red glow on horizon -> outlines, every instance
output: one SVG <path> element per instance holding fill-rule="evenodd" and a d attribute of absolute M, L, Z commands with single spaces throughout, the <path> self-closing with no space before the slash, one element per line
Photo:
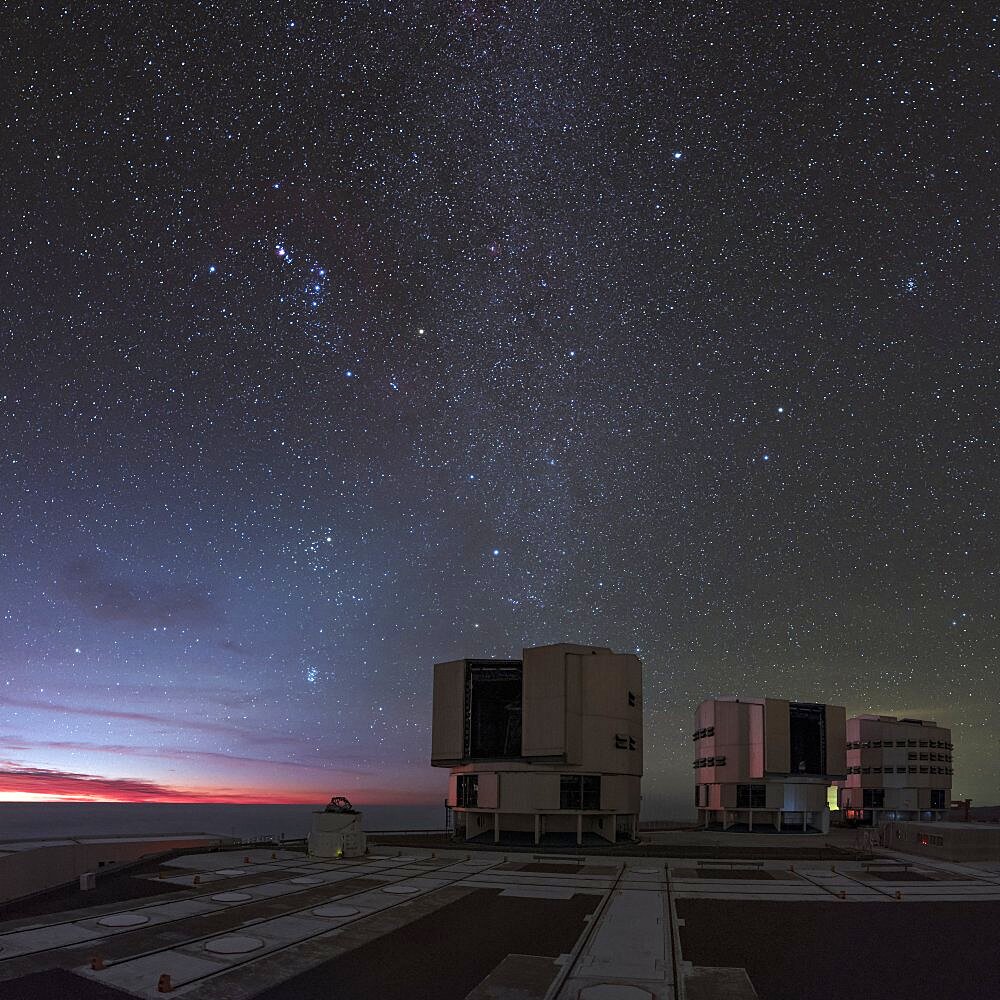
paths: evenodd
<path fill-rule="evenodd" d="M 175 804 L 300 804 L 323 805 L 332 795 L 346 792 L 353 803 L 361 805 L 424 805 L 434 800 L 429 792 L 377 789 L 356 789 L 337 787 L 335 775 L 331 775 L 331 784 L 321 788 L 290 789 L 284 790 L 223 787 L 173 787 L 142 779 L 117 778 L 6 764 L 0 768 L 0 802 L 156 803 Z"/>

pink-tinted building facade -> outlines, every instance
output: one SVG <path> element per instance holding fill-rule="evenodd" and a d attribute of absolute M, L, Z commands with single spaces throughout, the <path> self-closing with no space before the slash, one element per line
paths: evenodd
<path fill-rule="evenodd" d="M 829 789 L 834 782 L 846 778 L 846 711 L 843 707 L 765 698 L 718 698 L 702 702 L 696 714 L 694 771 L 699 822 L 707 826 L 759 828 L 769 826 L 777 830 L 829 830 Z"/>
<path fill-rule="evenodd" d="M 939 821 L 947 818 L 950 803 L 953 770 L 951 732 L 932 721 L 879 715 L 861 715 L 847 719 L 847 774 L 840 788 L 840 808 L 847 823 L 878 826 L 882 821 Z"/>

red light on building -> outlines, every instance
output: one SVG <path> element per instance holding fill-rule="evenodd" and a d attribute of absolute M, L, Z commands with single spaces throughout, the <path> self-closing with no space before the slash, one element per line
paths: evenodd
<path fill-rule="evenodd" d="M 929 840 L 929 836 L 926 834 L 921 834 L 919 837 L 919 844 L 922 846 L 929 846 L 930 841 Z"/>

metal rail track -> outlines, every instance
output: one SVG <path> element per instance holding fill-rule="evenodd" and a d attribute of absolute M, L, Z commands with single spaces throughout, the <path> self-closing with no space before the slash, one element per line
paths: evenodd
<path fill-rule="evenodd" d="M 2 954 L 2 943 L 5 937 L 27 931 L 48 929 L 56 927 L 79 924 L 81 920 L 94 919 L 120 912 L 135 913 L 147 908 L 154 908 L 172 902 L 179 902 L 211 898 L 211 892 L 204 892 L 199 894 L 173 895 L 122 909 L 121 903 L 128 902 L 124 899 L 112 909 L 89 913 L 72 918 L 41 924 L 28 925 L 12 930 L 0 931 L 0 963 L 37 955 L 50 951 L 87 947 L 89 943 L 84 940 L 76 944 L 68 943 L 7 955 Z M 187 914 L 148 925 L 143 925 L 116 932 L 111 928 L 98 938 L 93 939 L 95 943 L 109 937 L 121 937 L 133 931 L 147 930 L 151 927 L 166 926 L 179 920 L 190 919 L 191 915 Z M 227 905 L 224 909 L 233 910 L 276 897 L 264 897 L 251 899 Z M 288 881 L 287 877 L 258 883 L 244 888 L 251 889 Z M 344 868 L 358 869 L 371 862 L 345 862 Z M 411 863 L 411 859 L 380 870 L 388 872 Z M 304 885 L 287 893 L 292 896 L 297 892 L 319 887 Z M 217 892 L 242 890 L 227 890 L 220 885 Z M 329 886 L 336 886 L 339 882 L 330 882 Z M 337 870 L 344 870 L 338 865 Z"/>
<path fill-rule="evenodd" d="M 480 874 L 465 872 L 441 885 L 435 886 L 417 895 L 412 895 L 377 910 L 361 913 L 338 924 L 336 928 L 325 928 L 314 933 L 256 955 L 250 955 L 223 968 L 186 980 L 175 987 L 187 990 L 192 986 L 229 973 L 235 970 L 272 957 L 377 914 L 381 914 L 407 903 L 456 884 Z M 140 959 L 176 950 L 223 936 L 227 933 L 218 931 L 173 944 L 137 953 L 107 965 L 108 969 Z M 277 916 L 262 917 L 239 925 L 238 930 L 240 934 L 250 932 L 255 927 L 274 920 L 309 912 L 324 903 L 313 903 L 307 906 L 288 911 Z M 368 888 L 337 897 L 337 903 L 374 891 Z M 467 859 L 453 861 L 433 871 L 439 871 L 467 861 Z M 501 859 L 481 870 L 487 871 L 505 862 Z"/>
<path fill-rule="evenodd" d="M 560 969 L 544 996 L 543 1000 L 556 1000 L 564 985 L 579 961 L 581 955 L 600 921 L 600 918 L 617 889 L 626 870 L 626 865 L 623 860 L 619 865 L 619 869 L 612 884 L 607 890 L 596 908 L 590 915 L 590 920 L 571 951 L 567 960 Z"/>

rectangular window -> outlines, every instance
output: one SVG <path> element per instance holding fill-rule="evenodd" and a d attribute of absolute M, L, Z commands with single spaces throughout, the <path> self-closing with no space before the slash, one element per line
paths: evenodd
<path fill-rule="evenodd" d="M 863 808 L 883 808 L 885 794 L 884 789 L 863 789 Z"/>
<path fill-rule="evenodd" d="M 765 808 L 766 804 L 766 785 L 762 784 L 746 785 L 741 784 L 737 786 L 737 808 Z"/>
<path fill-rule="evenodd" d="M 456 803 L 457 807 L 472 808 L 477 807 L 478 803 L 478 774 L 461 774 L 457 776 L 457 786 Z"/>
<path fill-rule="evenodd" d="M 637 703 L 636 694 L 630 690 L 627 693 L 628 706 L 635 707 Z"/>
<path fill-rule="evenodd" d="M 600 790 L 601 778 L 597 775 L 562 775 L 560 779 L 560 808 L 576 810 L 600 810 Z"/>
<path fill-rule="evenodd" d="M 562 775 L 560 781 L 560 809 L 581 809 L 581 798 L 580 777 L 576 775 Z"/>

